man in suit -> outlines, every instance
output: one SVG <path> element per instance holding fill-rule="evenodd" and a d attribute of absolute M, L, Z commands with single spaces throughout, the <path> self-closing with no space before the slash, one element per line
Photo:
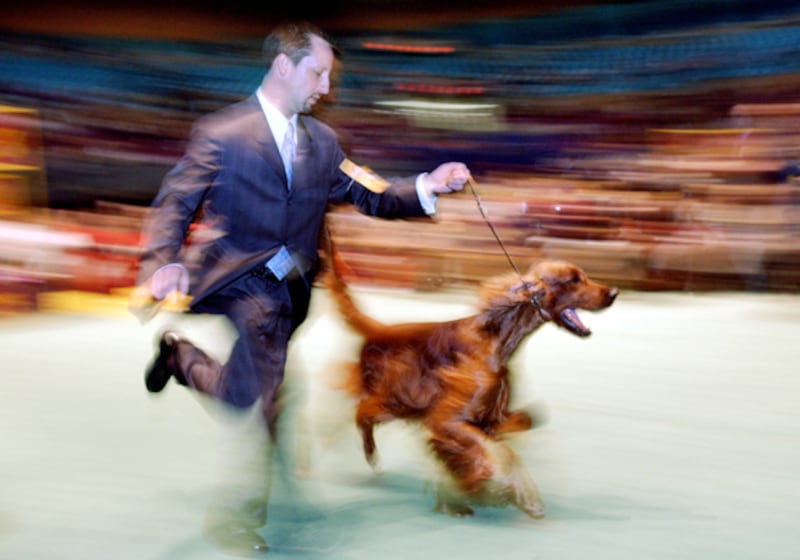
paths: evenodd
<path fill-rule="evenodd" d="M 306 317 L 317 264 L 318 240 L 328 204 L 350 203 L 365 214 L 386 218 L 415 217 L 433 213 L 436 195 L 462 189 L 470 174 L 464 163 L 446 162 L 429 173 L 376 185 L 363 178 L 368 175 L 347 160 L 332 129 L 308 114 L 315 103 L 328 92 L 336 51 L 326 34 L 308 23 L 290 23 L 279 26 L 264 40 L 263 53 L 268 68 L 259 89 L 249 98 L 198 120 L 193 129 L 185 155 L 165 178 L 143 227 L 144 248 L 135 293 L 159 301 L 175 293 L 189 295 L 189 312 L 219 314 L 228 318 L 239 335 L 224 365 L 172 331 L 161 334 L 158 353 L 146 372 L 145 381 L 148 391 L 159 393 L 172 377 L 178 383 L 220 401 L 235 410 L 250 411 L 260 402 L 258 411 L 270 433 L 274 436 L 277 392 L 282 381 L 289 338 Z M 265 552 L 268 546 L 256 531 L 266 520 L 266 490 L 262 487 L 238 504 L 224 506 L 233 515 L 208 517 L 206 535 L 215 543 L 238 552 Z"/>

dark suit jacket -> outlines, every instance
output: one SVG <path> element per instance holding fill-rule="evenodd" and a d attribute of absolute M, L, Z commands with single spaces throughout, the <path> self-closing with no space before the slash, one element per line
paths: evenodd
<path fill-rule="evenodd" d="M 189 270 L 192 307 L 230 282 L 265 262 L 284 245 L 306 266 L 316 266 L 318 238 L 328 204 L 350 203 L 365 214 L 389 218 L 425 215 L 418 199 L 413 178 L 397 180 L 382 194 L 371 192 L 340 171 L 339 166 L 345 158 L 333 130 L 313 117 L 301 115 L 298 120 L 298 140 L 292 187 L 289 191 L 279 152 L 257 98 L 253 96 L 198 120 L 193 129 L 185 155 L 167 175 L 152 205 L 143 230 L 145 247 L 140 263 L 137 285 L 143 283 L 161 266 L 174 262 L 182 263 Z"/>

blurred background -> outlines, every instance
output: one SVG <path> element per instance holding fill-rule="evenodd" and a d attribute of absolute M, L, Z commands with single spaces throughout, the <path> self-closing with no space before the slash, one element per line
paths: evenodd
<path fill-rule="evenodd" d="M 291 348 L 286 388 L 297 401 L 272 496 L 265 536 L 276 559 L 466 559 L 553 560 L 800 559 L 800 445 L 798 348 L 800 255 L 800 2 L 768 0 L 575 1 L 329 0 L 322 5 L 155 0 L 134 2 L 26 0 L 4 6 L 0 16 L 0 319 L 4 373 L 1 397 L 0 560 L 193 560 L 224 557 L 201 538 L 203 512 L 217 481 L 217 418 L 179 386 L 149 397 L 141 383 L 159 330 L 169 324 L 220 357 L 230 348 L 230 326 L 205 317 L 163 313 L 143 327 L 125 308 L 139 253 L 139 225 L 165 174 L 181 157 L 191 124 L 200 116 L 251 94 L 261 81 L 260 41 L 280 19 L 298 16 L 317 22 L 333 34 L 345 56 L 330 99 L 314 108 L 337 132 L 351 160 L 385 175 L 418 173 L 452 158 L 468 163 L 477 189 L 439 198 L 434 221 L 379 221 L 341 207 L 331 215 L 333 232 L 364 310 L 384 322 L 441 320 L 469 314 L 476 283 L 512 269 L 502 247 L 521 270 L 545 256 L 572 260 L 595 278 L 624 289 L 611 310 L 585 317 L 595 333 L 588 341 L 543 328 L 511 360 L 516 402 L 545 404 L 548 424 L 511 442 L 541 489 L 548 518 L 527 524 L 516 509 L 480 508 L 473 519 L 456 520 L 430 512 L 429 464 L 418 425 L 390 424 L 377 435 L 387 472 L 372 476 L 354 428 L 336 445 L 307 445 L 337 416 L 350 414 L 327 383 L 358 348 L 322 289 L 316 289 L 311 312 Z M 310 454 L 313 477 L 294 477 L 290 459 Z"/>
<path fill-rule="evenodd" d="M 572 260 L 595 279 L 638 290 L 797 292 L 800 281 L 800 5 L 791 1 L 509 2 L 500 7 L 485 3 L 360 0 L 307 8 L 143 2 L 135 8 L 90 1 L 61 4 L 32 1 L 4 9 L 0 37 L 0 311 L 36 310 L 45 294 L 73 290 L 106 294 L 130 288 L 134 280 L 140 222 L 164 175 L 180 156 L 194 119 L 254 92 L 264 73 L 259 56 L 261 39 L 280 18 L 300 16 L 324 26 L 345 53 L 331 97 L 314 111 L 334 128 L 351 159 L 384 175 L 417 173 L 454 158 L 469 164 L 477 189 L 440 199 L 435 222 L 377 222 L 342 207 L 332 215 L 333 230 L 356 283 L 430 290 L 470 287 L 489 276 L 512 269 L 487 219 L 520 269 L 544 256 Z"/>

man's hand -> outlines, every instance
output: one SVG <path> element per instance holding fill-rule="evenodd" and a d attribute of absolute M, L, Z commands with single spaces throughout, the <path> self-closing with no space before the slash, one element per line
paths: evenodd
<path fill-rule="evenodd" d="M 144 284 L 135 287 L 129 298 L 129 310 L 143 322 L 147 322 L 160 311 L 168 311 L 181 312 L 187 309 L 192 298 L 187 295 L 189 279 L 186 269 L 182 265 L 172 264 L 158 269 L 153 275 L 149 281 Z"/>
<path fill-rule="evenodd" d="M 159 300 L 165 299 L 169 296 L 175 297 L 174 292 L 184 295 L 188 293 L 189 283 L 188 272 L 182 265 L 176 264 L 169 264 L 158 269 L 153 275 L 149 283 L 149 290 L 154 299 Z"/>
<path fill-rule="evenodd" d="M 424 185 L 429 194 L 433 195 L 444 194 L 459 191 L 463 189 L 470 176 L 469 170 L 465 164 L 458 162 L 448 162 L 441 165 L 423 177 Z"/>

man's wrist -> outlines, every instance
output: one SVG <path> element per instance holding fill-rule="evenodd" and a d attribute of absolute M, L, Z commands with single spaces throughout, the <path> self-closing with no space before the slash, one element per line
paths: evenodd
<path fill-rule="evenodd" d="M 429 173 L 425 172 L 418 175 L 416 179 L 416 190 L 420 203 L 426 214 L 431 215 L 436 214 L 435 202 L 436 204 L 437 197 L 426 184 L 425 179 Z"/>

